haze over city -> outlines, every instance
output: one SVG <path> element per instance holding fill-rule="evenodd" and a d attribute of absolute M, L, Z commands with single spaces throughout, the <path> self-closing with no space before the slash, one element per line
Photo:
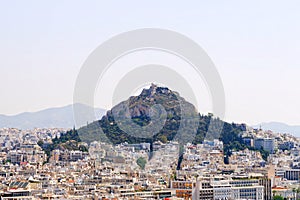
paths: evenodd
<path fill-rule="evenodd" d="M 255 0 L 247 1 L 179 1 L 175 0 L 153 1 L 130 0 L 126 1 L 33 0 L 23 1 L 0 1 L 0 88 L 1 94 L 0 117 L 0 200 L 43 200 L 47 199 L 90 200 L 294 200 L 300 200 L 300 60 L 300 1 Z"/>
<path fill-rule="evenodd" d="M 300 54 L 300 25 L 297 20 L 300 16 L 299 9 L 300 3 L 296 1 L 289 1 L 285 3 L 278 1 L 251 1 L 245 2 L 235 1 L 214 3 L 210 2 L 195 2 L 181 3 L 177 1 L 151 2 L 131 1 L 131 3 L 114 1 L 104 2 L 58 1 L 52 2 L 24 1 L 3 1 L 0 8 L 1 38 L 0 52 L 1 56 L 0 62 L 1 114 L 12 115 L 28 111 L 32 112 L 47 108 L 67 105 L 73 103 L 73 94 L 76 78 L 83 63 L 92 51 L 103 42 L 117 34 L 134 29 L 152 27 L 168 29 L 184 34 L 199 44 L 211 58 L 219 72 L 223 82 L 226 98 L 226 113 L 225 120 L 253 124 L 271 121 L 277 121 L 295 125 L 300 124 L 300 106 L 299 102 L 300 96 L 299 84 L 300 62 L 298 58 Z M 199 90 L 197 96 L 203 104 L 197 106 L 200 112 L 206 113 L 211 111 L 210 99 L 205 87 Z M 145 54 L 144 57 L 133 56 L 127 63 L 132 63 L 133 58 L 141 61 L 153 58 L 163 60 L 163 55 Z M 95 99 L 95 106 L 109 110 L 112 106 L 110 98 L 106 103 L 99 105 Z M 96 97 L 102 97 L 109 93 L 113 88 L 107 88 L 107 91 L 98 92 Z M 176 59 L 170 58 L 169 64 L 179 65 Z"/>

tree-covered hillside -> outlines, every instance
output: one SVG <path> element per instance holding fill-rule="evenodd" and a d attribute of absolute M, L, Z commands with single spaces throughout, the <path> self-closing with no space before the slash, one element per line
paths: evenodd
<path fill-rule="evenodd" d="M 220 139 L 224 144 L 224 153 L 229 156 L 232 150 L 241 150 L 246 148 L 240 135 L 247 127 L 243 124 L 228 123 L 216 118 L 211 114 L 205 115 L 198 114 L 194 106 L 180 97 L 178 93 L 172 91 L 167 88 L 159 87 L 153 85 L 148 89 L 144 89 L 140 95 L 131 97 L 126 101 L 122 102 L 114 107 L 100 120 L 83 127 L 78 130 L 79 135 L 82 141 L 89 143 L 95 140 L 109 142 L 116 144 L 126 142 L 130 143 L 147 142 L 151 142 L 156 140 L 160 140 L 164 142 L 167 140 L 176 140 L 179 142 L 185 142 L 202 143 L 204 139 Z M 159 103 L 164 108 L 165 112 L 160 111 L 159 109 L 154 111 L 156 115 L 165 120 L 162 128 L 154 135 L 149 135 L 149 132 L 157 130 L 159 122 L 152 122 L 150 118 L 151 112 L 151 107 Z M 220 125 L 224 125 L 221 134 L 219 132 Z M 140 127 L 150 126 L 148 130 L 144 129 Z M 212 123 L 209 134 L 207 135 L 209 127 Z M 119 119 L 115 120 L 116 116 Z"/>
<path fill-rule="evenodd" d="M 145 142 L 152 143 L 157 140 L 164 142 L 175 140 L 182 145 L 187 142 L 196 144 L 201 143 L 205 140 L 220 139 L 224 144 L 225 163 L 228 162 L 228 158 L 233 150 L 242 150 L 246 148 L 254 150 L 253 147 L 249 147 L 244 144 L 241 133 L 247 129 L 245 124 L 228 123 L 212 116 L 212 114 L 202 115 L 197 112 L 194 106 L 183 98 L 176 92 L 170 90 L 167 88 L 153 85 L 148 89 L 144 89 L 139 96 L 133 96 L 115 106 L 103 116 L 101 120 L 89 124 L 77 130 L 73 129 L 64 134 L 59 138 L 55 138 L 52 144 L 47 146 L 40 144 L 49 155 L 52 150 L 58 148 L 62 149 L 87 150 L 80 142 L 90 143 L 94 141 L 98 141 L 115 144 L 124 143 L 136 143 Z M 267 159 L 268 152 L 260 150 L 264 158 Z"/>

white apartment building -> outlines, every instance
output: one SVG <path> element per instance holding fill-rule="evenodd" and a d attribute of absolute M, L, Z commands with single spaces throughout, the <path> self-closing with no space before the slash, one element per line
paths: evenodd
<path fill-rule="evenodd" d="M 232 180 L 231 179 L 230 184 L 232 188 L 232 199 L 239 200 L 247 199 L 250 200 L 263 200 L 264 198 L 264 186 L 259 185 L 259 180 L 255 179 L 238 179 L 236 180 Z"/>
<path fill-rule="evenodd" d="M 262 148 L 266 151 L 271 152 L 269 153 L 274 153 L 275 149 L 275 139 L 273 138 L 256 138 L 254 141 L 254 146 L 256 149 L 260 149 Z"/>
<path fill-rule="evenodd" d="M 206 179 L 204 180 L 198 180 L 196 186 L 196 191 L 197 190 L 194 194 L 193 199 L 202 200 L 208 199 L 219 200 L 245 200 L 243 199 L 252 200 L 264 200 L 264 186 L 259 185 L 259 180 L 255 179 L 247 179 L 225 180 L 220 180 Z"/>

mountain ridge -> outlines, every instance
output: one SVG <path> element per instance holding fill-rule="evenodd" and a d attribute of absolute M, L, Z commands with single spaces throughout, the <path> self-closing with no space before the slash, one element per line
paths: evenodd
<path fill-rule="evenodd" d="M 0 114 L 0 128 L 16 128 L 21 129 L 46 128 L 71 128 L 75 126 L 75 123 L 73 113 L 73 106 L 75 105 L 80 109 L 78 110 L 93 109 L 87 105 L 81 104 L 71 104 L 66 106 L 49 108 L 41 110 L 34 112 L 25 112 L 14 115 L 6 115 Z M 96 108 L 95 113 L 97 114 L 97 118 L 100 118 L 105 112 L 105 110 L 100 108 Z"/>
<path fill-rule="evenodd" d="M 262 128 L 264 130 L 271 130 L 272 132 L 279 133 L 287 133 L 293 135 L 297 137 L 300 137 L 300 125 L 289 125 L 285 123 L 272 121 L 270 122 L 264 122 L 257 125 L 251 126 L 254 128 Z"/>

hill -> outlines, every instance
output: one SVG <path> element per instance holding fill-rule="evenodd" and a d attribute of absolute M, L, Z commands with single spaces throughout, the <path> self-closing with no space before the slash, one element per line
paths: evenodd
<path fill-rule="evenodd" d="M 27 112 L 12 116 L 0 115 L 0 128 L 8 127 L 11 128 L 25 129 L 42 128 L 72 128 L 75 124 L 73 114 L 73 105 L 69 105 L 62 107 L 45 109 L 37 112 Z M 95 111 L 98 115 L 99 118 L 105 114 L 105 110 L 101 109 L 95 109 Z M 80 110 L 93 109 L 82 104 L 76 104 Z M 85 123 L 81 125 L 86 125 Z"/>
<path fill-rule="evenodd" d="M 163 142 L 175 139 L 182 143 L 187 142 L 202 143 L 207 133 L 210 122 L 214 121 L 216 125 L 223 123 L 223 129 L 220 135 L 212 135 L 210 139 L 221 139 L 224 143 L 224 150 L 226 155 L 230 155 L 231 149 L 244 149 L 245 147 L 239 134 L 246 129 L 246 125 L 224 122 L 212 115 L 202 115 L 198 113 L 194 106 L 183 98 L 176 92 L 172 91 L 166 88 L 153 85 L 148 89 L 144 89 L 140 95 L 131 97 L 127 100 L 122 102 L 115 106 L 104 115 L 101 120 L 92 123 L 78 130 L 81 140 L 89 143 L 95 140 L 98 140 L 117 144 L 125 142 L 131 143 L 144 142 L 148 142 L 152 143 L 155 140 L 160 140 Z M 165 109 L 159 108 L 154 109 L 154 106 L 158 107 L 162 106 Z M 216 131 L 217 126 L 211 128 Z"/>

